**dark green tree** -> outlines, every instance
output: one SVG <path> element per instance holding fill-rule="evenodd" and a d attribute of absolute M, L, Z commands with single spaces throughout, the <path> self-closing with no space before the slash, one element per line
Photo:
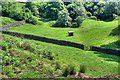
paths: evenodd
<path fill-rule="evenodd" d="M 48 3 L 44 3 L 42 6 L 42 13 L 43 11 L 42 17 L 45 18 L 54 20 L 58 18 L 58 12 L 64 9 L 64 4 L 61 2 L 46 2 Z"/>
<path fill-rule="evenodd" d="M 76 21 L 74 20 L 79 16 L 85 17 L 86 15 L 86 11 L 82 3 L 80 2 L 74 2 L 76 3 L 69 4 L 67 7 L 69 14 L 70 12 L 70 16 L 72 19 L 72 21 Z"/>

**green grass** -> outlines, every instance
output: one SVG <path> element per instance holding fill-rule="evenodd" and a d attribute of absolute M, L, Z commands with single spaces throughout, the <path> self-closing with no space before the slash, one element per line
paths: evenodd
<path fill-rule="evenodd" d="M 16 59 L 22 59 L 22 61 L 26 61 L 26 57 L 30 55 L 33 60 L 33 62 L 38 61 L 45 63 L 46 67 L 45 69 L 51 67 L 50 65 L 57 61 L 61 62 L 61 67 L 65 67 L 66 63 L 67 64 L 75 66 L 76 71 L 79 71 L 79 65 L 85 65 L 87 69 L 85 74 L 89 75 L 90 76 L 96 76 L 112 74 L 118 75 L 118 67 L 120 59 L 120 57 L 112 55 L 111 55 L 100 53 L 95 52 L 91 51 L 86 51 L 79 49 L 71 47 L 63 46 L 47 43 L 42 42 L 38 41 L 22 39 L 8 36 L 6 35 L 4 35 L 5 39 L 3 40 L 4 44 L 7 43 L 9 44 L 7 45 L 14 43 L 14 46 L 11 45 L 11 46 L 21 52 L 21 56 L 20 56 Z M 35 51 L 30 52 L 28 48 L 28 50 L 24 50 L 23 48 L 16 47 L 17 43 L 25 42 L 23 41 L 30 43 L 29 46 L 30 46 L 36 50 L 45 51 L 53 53 L 55 57 L 55 60 L 49 61 L 51 60 L 44 59 L 38 56 L 40 54 L 36 54 Z M 34 72 L 34 67 L 32 68 L 29 67 L 36 65 L 31 62 L 29 62 L 23 65 L 25 65 L 28 67 L 23 66 L 21 67 L 18 66 L 17 68 L 23 69 L 22 71 L 22 75 L 23 77 L 35 75 L 38 76 L 37 72 Z M 11 70 L 11 66 L 15 67 L 14 65 L 8 65 L 10 66 L 5 66 L 4 68 L 6 71 L 6 68 L 10 71 L 15 70 L 13 69 Z M 33 73 L 29 74 L 30 73 L 29 71 L 33 71 Z M 10 74 L 8 75 L 12 76 L 10 75 L 14 76 L 16 75 Z M 6 54 L 8 54 L 7 51 Z M 25 67 L 26 68 L 21 68 L 24 67 Z M 49 72 L 49 71 L 50 70 L 46 71 Z M 14 55 L 13 57 L 15 57 Z M 28 74 L 27 72 L 28 71 Z"/>
<path fill-rule="evenodd" d="M 16 22 L 16 21 L 10 18 L 6 17 L 4 17 L 0 16 L 0 27 L 2 27 L 2 26 L 10 24 Z"/>
<path fill-rule="evenodd" d="M 110 36 L 110 34 L 114 28 L 115 29 L 118 25 L 118 21 L 117 20 L 109 22 L 99 21 L 87 19 L 82 23 L 81 27 L 77 28 L 55 28 L 51 27 L 54 22 L 52 21 L 48 22 L 44 22 L 40 21 L 40 23 L 38 25 L 26 24 L 10 29 L 10 31 L 14 32 L 18 32 L 28 34 L 32 34 L 40 36 L 43 36 L 51 38 L 60 39 L 74 42 L 79 43 L 81 43 L 89 46 L 90 45 L 100 46 L 103 45 L 108 44 L 114 42 L 118 40 L 118 36 Z M 68 37 L 67 34 L 68 31 L 74 31 L 74 36 L 72 37 Z"/>

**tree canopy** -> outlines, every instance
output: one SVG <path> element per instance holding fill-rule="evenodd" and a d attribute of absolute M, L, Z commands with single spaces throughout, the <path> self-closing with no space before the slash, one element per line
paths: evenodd
<path fill-rule="evenodd" d="M 57 1 L 59 2 L 43 2 L 45 3 L 39 2 L 28 2 L 24 3 L 14 2 L 0 2 L 0 5 L 2 5 L 2 10 L 0 10 L 2 12 L 2 16 L 6 16 L 12 18 L 16 20 L 20 20 L 25 19 L 27 23 L 28 22 L 33 24 L 37 24 L 39 18 L 47 19 L 52 20 L 56 20 L 56 22 L 57 26 L 72 27 L 79 27 L 82 22 L 85 18 L 97 19 L 104 20 L 111 20 L 115 19 L 116 15 L 120 14 L 120 9 L 119 11 L 120 6 L 119 5 L 120 3 L 114 2 L 107 2 L 103 1 L 95 2 L 79 2 L 81 1 L 75 2 L 62 2 L 62 0 Z"/>

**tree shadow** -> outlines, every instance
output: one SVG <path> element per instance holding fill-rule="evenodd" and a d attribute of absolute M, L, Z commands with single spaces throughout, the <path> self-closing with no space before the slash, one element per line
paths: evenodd
<path fill-rule="evenodd" d="M 112 30 L 112 32 L 108 35 L 112 36 L 116 36 L 120 35 L 120 24 L 118 27 Z"/>
<path fill-rule="evenodd" d="M 54 20 L 42 18 L 38 20 L 45 22 L 53 21 Z"/>
<path fill-rule="evenodd" d="M 120 56 L 117 56 L 108 54 L 96 52 L 93 53 L 98 54 L 98 57 L 100 57 L 104 58 L 105 61 L 111 61 L 115 62 L 120 63 Z"/>
<path fill-rule="evenodd" d="M 120 49 L 120 40 L 116 41 L 112 43 L 105 45 L 100 46 L 103 47 L 104 47 L 116 49 Z"/>

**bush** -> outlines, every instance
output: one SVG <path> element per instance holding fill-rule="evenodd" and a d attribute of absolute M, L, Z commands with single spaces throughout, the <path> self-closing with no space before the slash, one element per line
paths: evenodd
<path fill-rule="evenodd" d="M 84 19 L 84 18 L 85 17 L 79 16 L 74 20 L 77 22 L 78 28 L 80 26 Z"/>
<path fill-rule="evenodd" d="M 87 16 L 90 17 L 93 15 L 89 12 L 87 12 Z"/>
<path fill-rule="evenodd" d="M 38 23 L 38 18 L 34 16 L 31 16 L 30 18 L 26 20 L 29 24 L 30 23 L 34 24 L 34 25 Z"/>
<path fill-rule="evenodd" d="M 71 65 L 69 65 L 70 69 L 70 75 L 73 75 L 77 72 L 75 72 L 75 67 Z"/>
<path fill-rule="evenodd" d="M 6 42 L 5 44 L 3 40 L 1 47 L 2 50 L 7 51 L 8 49 L 8 44 Z"/>
<path fill-rule="evenodd" d="M 66 67 L 63 73 L 63 76 L 66 77 L 68 76 L 70 71 L 69 72 L 69 67 Z"/>
<path fill-rule="evenodd" d="M 78 26 L 77 22 L 73 22 L 71 27 L 73 28 L 77 28 Z"/>
<path fill-rule="evenodd" d="M 53 53 L 44 51 L 42 54 L 44 58 L 46 58 L 50 60 L 53 60 L 55 58 Z"/>
<path fill-rule="evenodd" d="M 67 67 L 66 67 L 63 73 L 63 76 L 66 77 L 69 75 L 74 75 L 75 74 L 75 70 L 74 66 L 70 65 Z"/>
<path fill-rule="evenodd" d="M 55 68 L 56 70 L 61 68 L 60 63 L 60 61 L 56 61 L 55 66 Z"/>
<path fill-rule="evenodd" d="M 2 62 L 3 65 L 7 65 L 5 66 L 12 64 L 10 63 L 11 61 L 11 57 L 6 55 L 6 56 L 3 57 Z"/>
<path fill-rule="evenodd" d="M 13 48 L 11 49 L 9 49 L 9 54 L 12 56 L 18 56 L 19 52 L 20 53 L 17 49 Z"/>
<path fill-rule="evenodd" d="M 24 41 L 19 43 L 16 45 L 20 48 L 24 48 L 22 49 L 31 51 L 33 50 L 29 42 Z"/>
<path fill-rule="evenodd" d="M 90 19 L 96 20 L 98 19 L 94 16 L 91 16 Z"/>
<path fill-rule="evenodd" d="M 84 65 L 80 65 L 80 71 L 78 72 L 83 73 L 85 73 L 86 69 L 86 66 Z"/>

